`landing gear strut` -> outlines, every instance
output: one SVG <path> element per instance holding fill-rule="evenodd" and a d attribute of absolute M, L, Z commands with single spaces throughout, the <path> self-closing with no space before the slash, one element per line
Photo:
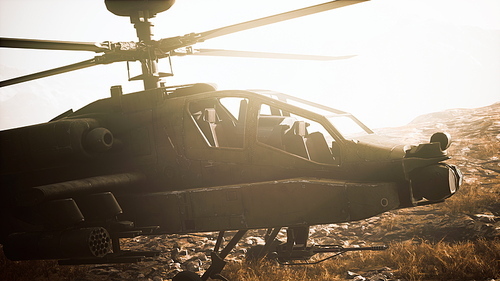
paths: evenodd
<path fill-rule="evenodd" d="M 266 235 L 266 244 L 254 246 L 247 251 L 247 260 L 252 261 L 257 261 L 263 258 L 267 258 L 275 260 L 282 265 L 307 265 L 316 264 L 350 251 L 360 251 L 369 250 L 373 251 L 386 250 L 388 247 L 384 245 L 380 246 L 366 247 L 345 247 L 338 245 L 318 245 L 308 246 L 307 242 L 309 234 L 309 226 L 302 226 L 298 227 L 287 227 L 287 242 L 281 242 L 276 240 L 276 236 L 279 232 L 281 228 L 276 228 L 268 230 L 268 235 Z M 313 262 L 309 261 L 312 257 L 319 253 L 333 253 L 330 256 Z"/>
<path fill-rule="evenodd" d="M 178 273 L 171 281 L 205 281 L 209 279 L 209 278 L 218 280 L 229 281 L 220 274 L 226 264 L 224 260 L 230 252 L 247 232 L 247 230 L 239 230 L 233 237 L 225 247 L 219 252 L 219 250 L 222 245 L 224 235 L 225 231 L 220 231 L 214 250 L 211 254 L 211 258 L 212 262 L 210 266 L 200 278 L 196 273 L 186 271 Z"/>
<path fill-rule="evenodd" d="M 221 276 L 220 274 L 226 263 L 224 259 L 240 240 L 246 234 L 247 230 L 239 230 L 233 237 L 222 251 L 218 252 L 219 249 L 222 244 L 223 236 L 225 231 L 220 231 L 218 239 L 214 248 L 214 252 L 211 253 L 212 263 L 211 265 L 203 275 L 201 278 L 203 280 L 207 280 L 209 278 L 227 281 L 225 277 Z"/>
<path fill-rule="evenodd" d="M 301 226 L 297 227 L 287 227 L 287 241 L 283 243 L 275 239 L 280 232 L 281 227 L 274 228 L 267 231 L 265 239 L 265 245 L 258 245 L 251 248 L 247 251 L 247 260 L 254 261 L 267 257 L 275 260 L 282 265 L 308 265 L 318 263 L 334 257 L 349 251 L 372 250 L 385 250 L 388 246 L 360 247 L 355 247 L 349 248 L 338 245 L 318 245 L 308 246 L 307 242 L 309 235 L 309 226 Z M 247 230 L 239 230 L 232 238 L 226 246 L 220 251 L 222 244 L 225 231 L 220 231 L 214 250 L 211 254 L 212 262 L 210 266 L 201 277 L 192 272 L 181 272 L 174 277 L 171 281 L 205 281 L 209 279 L 228 281 L 221 273 L 226 264 L 224 260 L 230 252 L 247 232 Z M 333 253 L 333 255 L 318 261 L 312 262 L 306 261 L 319 253 Z"/>

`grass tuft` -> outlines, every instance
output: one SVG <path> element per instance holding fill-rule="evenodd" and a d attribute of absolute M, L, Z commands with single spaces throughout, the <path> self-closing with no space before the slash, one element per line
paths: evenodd
<path fill-rule="evenodd" d="M 483 184 L 474 182 L 475 183 L 464 183 L 458 192 L 439 206 L 440 209 L 451 214 L 473 214 L 488 211 L 492 211 L 488 208 L 500 202 L 500 194 L 498 190 L 486 187 Z"/>
<path fill-rule="evenodd" d="M 450 243 L 442 242 L 434 243 L 409 241 L 393 243 L 388 250 L 381 252 L 363 252 L 346 254 L 340 258 L 309 266 L 280 266 L 271 261 L 265 261 L 258 263 L 229 263 L 222 274 L 230 280 L 235 281 L 271 281 L 294 280 L 313 280 L 322 281 L 345 280 L 348 270 L 362 274 L 367 272 L 366 268 L 371 268 L 375 271 L 387 267 L 393 268 L 394 278 L 398 278 L 411 281 L 424 280 L 483 280 L 500 277 L 500 240 L 479 240 L 471 242 Z"/>
<path fill-rule="evenodd" d="M 18 261 L 11 261 L 4 256 L 3 252 L 3 248 L 0 244 L 0 280 L 32 281 L 35 280 L 45 281 L 72 280 L 79 276 L 83 276 L 87 272 L 87 267 L 83 266 L 59 266 L 56 260 L 51 260 Z"/>

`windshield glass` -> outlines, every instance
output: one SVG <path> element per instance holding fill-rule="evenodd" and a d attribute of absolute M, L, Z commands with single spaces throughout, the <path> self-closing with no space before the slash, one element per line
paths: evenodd
<path fill-rule="evenodd" d="M 361 136 L 367 135 L 371 133 L 371 132 L 367 130 L 358 124 L 351 115 L 330 115 L 326 116 L 330 123 L 347 139 L 352 139 Z"/>
<path fill-rule="evenodd" d="M 349 113 L 326 106 L 288 95 L 271 91 L 257 90 L 258 93 L 269 96 L 292 105 L 305 109 L 318 114 L 325 116 L 329 121 L 342 135 L 346 139 L 352 139 L 361 136 L 374 133 L 369 128 Z"/>

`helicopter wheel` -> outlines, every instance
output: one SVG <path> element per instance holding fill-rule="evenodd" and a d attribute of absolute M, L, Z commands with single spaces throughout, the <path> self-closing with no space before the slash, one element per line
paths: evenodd
<path fill-rule="evenodd" d="M 184 271 L 175 275 L 172 279 L 172 281 L 202 281 L 201 277 L 197 274 L 193 272 L 189 271 Z"/>

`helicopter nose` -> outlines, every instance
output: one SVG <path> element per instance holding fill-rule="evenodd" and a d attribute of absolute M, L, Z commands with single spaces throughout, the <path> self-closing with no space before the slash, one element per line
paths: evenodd
<path fill-rule="evenodd" d="M 441 201 L 453 195 L 461 187 L 463 175 L 456 166 L 448 164 L 439 163 L 437 164 L 416 169 L 410 173 L 410 177 L 413 193 L 415 199 L 420 199 L 424 198 L 430 201 Z"/>

